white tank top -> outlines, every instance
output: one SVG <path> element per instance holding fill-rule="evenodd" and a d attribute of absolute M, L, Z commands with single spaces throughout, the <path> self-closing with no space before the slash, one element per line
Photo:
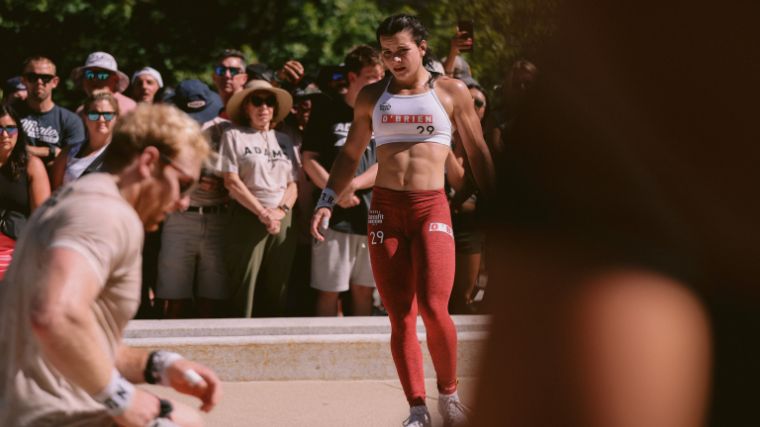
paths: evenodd
<path fill-rule="evenodd" d="M 429 142 L 451 146 L 452 124 L 446 111 L 431 86 L 430 90 L 423 93 L 411 95 L 402 95 L 392 94 L 387 91 L 391 81 L 390 78 L 383 93 L 375 104 L 372 117 L 372 123 L 375 141 L 378 147 L 384 144 L 396 142 Z"/>

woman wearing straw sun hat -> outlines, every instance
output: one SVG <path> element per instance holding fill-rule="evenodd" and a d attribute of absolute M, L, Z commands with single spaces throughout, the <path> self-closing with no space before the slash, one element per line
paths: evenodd
<path fill-rule="evenodd" d="M 229 99 L 226 109 L 235 126 L 224 133 L 221 142 L 222 170 L 226 187 L 233 201 L 225 237 L 225 250 L 229 275 L 228 283 L 232 297 L 231 315 L 247 317 L 267 317 L 283 315 L 286 286 L 295 249 L 296 235 L 291 229 L 292 219 L 291 209 L 296 199 L 296 183 L 298 168 L 297 156 L 291 139 L 285 134 L 273 130 L 276 124 L 284 119 L 292 107 L 292 97 L 287 91 L 272 87 L 267 81 L 253 80 Z"/>

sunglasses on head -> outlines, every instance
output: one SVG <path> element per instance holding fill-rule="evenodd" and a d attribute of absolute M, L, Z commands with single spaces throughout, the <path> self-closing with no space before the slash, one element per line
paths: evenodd
<path fill-rule="evenodd" d="M 86 70 L 85 69 L 84 74 L 85 79 L 89 80 L 93 80 L 98 79 L 96 80 L 104 81 L 109 79 L 111 75 L 111 72 L 107 71 L 100 71 Z"/>
<path fill-rule="evenodd" d="M 47 84 L 51 82 L 55 75 L 47 74 L 40 74 L 29 72 L 22 75 L 28 82 L 35 83 L 40 80 L 44 83 L 42 84 Z"/>
<path fill-rule="evenodd" d="M 476 108 L 480 108 L 484 107 L 485 103 L 485 101 L 481 99 L 477 98 L 474 98 L 474 104 Z"/>
<path fill-rule="evenodd" d="M 240 68 L 232 67 L 228 67 L 220 65 L 215 67 L 214 71 L 217 76 L 225 76 L 226 72 L 230 71 L 229 72 L 232 77 L 242 73 L 244 72 Z"/>
<path fill-rule="evenodd" d="M 249 102 L 254 106 L 259 107 L 263 105 L 264 104 L 271 107 L 275 107 L 276 105 L 276 98 L 273 96 L 263 97 L 255 96 L 251 96 Z"/>
<path fill-rule="evenodd" d="M 98 121 L 101 116 L 102 116 L 105 121 L 108 122 L 112 121 L 116 117 L 116 113 L 114 112 L 105 112 L 89 111 L 88 113 L 87 111 L 87 116 L 88 120 L 93 121 Z"/>
<path fill-rule="evenodd" d="M 179 188 L 180 195 L 183 197 L 187 195 L 195 189 L 197 182 L 191 175 L 187 173 L 181 168 L 170 158 L 166 154 L 160 153 L 159 158 L 165 163 L 177 171 L 181 176 L 178 180 Z"/>
<path fill-rule="evenodd" d="M 8 126 L 0 126 L 0 135 L 4 132 L 11 136 L 15 135 L 18 131 L 18 127 L 14 125 L 10 125 Z"/>

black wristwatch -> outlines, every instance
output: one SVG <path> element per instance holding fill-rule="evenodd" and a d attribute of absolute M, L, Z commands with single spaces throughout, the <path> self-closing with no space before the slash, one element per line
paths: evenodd
<path fill-rule="evenodd" d="M 54 160 L 55 160 L 56 156 L 57 147 L 53 146 L 49 146 L 49 153 L 47 157 L 47 160 L 50 162 Z"/>
<path fill-rule="evenodd" d="M 287 214 L 290 210 L 291 208 L 285 204 L 281 204 L 283 205 L 278 206 L 283 212 Z"/>
<path fill-rule="evenodd" d="M 158 373 L 154 370 L 155 362 L 155 358 L 158 352 L 154 351 L 149 354 L 144 372 L 144 377 L 145 381 L 149 384 L 155 384 L 159 382 Z"/>

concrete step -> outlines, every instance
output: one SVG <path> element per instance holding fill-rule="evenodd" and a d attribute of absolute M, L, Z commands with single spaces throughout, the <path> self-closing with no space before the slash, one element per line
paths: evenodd
<path fill-rule="evenodd" d="M 346 317 L 340 318 L 207 319 L 171 320 L 138 320 L 130 322 L 125 333 L 125 340 L 129 345 L 149 349 L 165 349 L 178 352 L 189 358 L 213 367 L 224 381 L 341 380 L 389 380 L 397 378 L 390 352 L 390 325 L 387 317 Z M 453 316 L 458 333 L 458 375 L 465 377 L 475 376 L 486 339 L 489 320 L 488 316 Z M 435 374 L 425 341 L 426 337 L 423 322 L 418 318 L 418 338 L 422 344 L 426 378 L 434 378 Z"/>

